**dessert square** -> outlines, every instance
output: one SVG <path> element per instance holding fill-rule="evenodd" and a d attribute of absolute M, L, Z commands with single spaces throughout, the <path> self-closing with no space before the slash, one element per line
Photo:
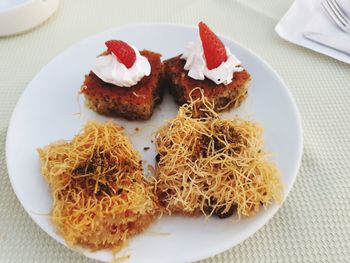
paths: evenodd
<path fill-rule="evenodd" d="M 78 245 L 95 250 L 104 248 L 118 250 L 124 246 L 129 238 L 144 231 L 155 219 L 158 214 L 158 208 L 152 184 L 143 177 L 142 162 L 139 155 L 132 146 L 122 127 L 112 122 L 102 123 L 90 121 L 85 126 L 81 132 L 70 141 L 62 141 L 50 144 L 38 150 L 41 163 L 42 174 L 50 187 L 53 200 L 51 219 L 58 231 L 70 246 Z"/>
<path fill-rule="evenodd" d="M 150 118 L 156 105 L 162 101 L 163 94 L 162 81 L 162 64 L 160 59 L 161 55 L 148 50 L 144 50 L 139 53 L 148 59 L 151 66 L 151 74 L 148 76 L 144 76 L 136 85 L 129 87 L 120 87 L 113 84 L 107 83 L 102 80 L 91 71 L 88 75 L 85 76 L 85 80 L 81 88 L 81 93 L 83 93 L 86 99 L 87 106 L 98 113 L 108 116 L 117 117 L 122 117 L 131 120 L 146 120 Z"/>
<path fill-rule="evenodd" d="M 214 110 L 219 112 L 239 107 L 242 102 L 246 97 L 251 79 L 250 74 L 245 70 L 239 72 L 235 72 L 233 76 L 232 82 L 227 85 L 223 84 L 217 84 L 206 78 L 203 80 L 197 80 L 188 76 L 188 71 L 183 68 L 186 62 L 180 55 L 163 62 L 164 66 L 164 77 L 168 90 L 173 96 L 176 102 L 180 105 L 190 102 L 190 94 L 193 99 L 199 98 L 201 95 L 199 90 L 193 90 L 199 86 L 203 91 L 205 96 L 206 97 L 215 104 Z"/>

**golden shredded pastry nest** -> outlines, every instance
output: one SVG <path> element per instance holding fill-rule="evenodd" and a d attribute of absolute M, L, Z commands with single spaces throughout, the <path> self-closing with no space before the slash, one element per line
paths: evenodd
<path fill-rule="evenodd" d="M 214 110 L 214 105 L 205 98 L 202 91 L 202 96 L 188 104 L 183 105 L 175 118 L 159 129 L 156 135 L 156 145 L 158 153 L 156 175 L 156 192 L 160 204 L 168 214 L 176 213 L 190 215 L 204 214 L 209 217 L 214 214 L 222 218 L 230 216 L 236 211 L 238 215 L 250 216 L 256 213 L 262 205 L 266 206 L 274 200 L 281 203 L 282 197 L 282 188 L 279 171 L 273 163 L 268 160 L 268 156 L 263 147 L 262 129 L 255 123 L 238 118 L 227 120 L 221 119 Z"/>
<path fill-rule="evenodd" d="M 71 140 L 51 144 L 38 151 L 40 157 L 42 172 L 51 189 L 53 200 L 52 221 L 69 245 L 79 245 L 95 250 L 105 248 L 109 248 L 116 251 L 122 247 L 129 237 L 141 232 L 153 221 L 158 212 L 158 208 L 154 191 L 154 185 L 144 178 L 142 168 L 142 163 L 138 154 L 133 148 L 130 142 L 123 132 L 123 128 L 111 122 L 100 124 L 96 122 L 88 122 L 80 133 Z"/>

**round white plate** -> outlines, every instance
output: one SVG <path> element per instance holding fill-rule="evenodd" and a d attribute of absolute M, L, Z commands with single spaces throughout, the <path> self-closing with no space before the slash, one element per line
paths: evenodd
<path fill-rule="evenodd" d="M 187 42 L 198 40 L 198 29 L 172 25 L 144 24 L 123 27 L 109 30 L 79 42 L 62 53 L 41 70 L 26 88 L 16 106 L 8 129 L 6 151 L 9 176 L 14 190 L 19 200 L 27 212 L 40 227 L 59 242 L 65 244 L 63 238 L 57 234 L 48 216 L 52 205 L 49 189 L 41 176 L 39 160 L 36 149 L 58 140 L 71 138 L 78 133 L 88 119 L 104 121 L 109 118 L 100 116 L 86 108 L 82 96 L 78 97 L 79 88 L 94 62 L 96 55 L 101 53 L 105 48 L 104 41 L 111 39 L 120 39 L 130 43 L 141 49 L 147 49 L 161 53 L 165 59 L 182 53 Z M 234 246 L 250 236 L 265 224 L 277 211 L 280 206 L 273 204 L 267 209 L 263 209 L 254 217 L 244 218 L 239 221 L 234 218 L 223 220 L 212 218 L 207 221 L 202 217 L 196 218 L 174 217 L 163 217 L 145 232 L 131 239 L 129 245 L 117 255 L 130 255 L 128 262 L 187 262 L 202 259 L 219 253 Z M 243 66 L 249 71 L 253 79 L 248 97 L 239 110 L 223 114 L 224 118 L 237 115 L 257 121 L 263 126 L 266 148 L 277 155 L 273 158 L 281 172 L 286 197 L 295 180 L 301 159 L 302 147 L 302 137 L 300 115 L 291 94 L 281 79 L 272 68 L 251 52 L 233 41 L 222 36 L 223 41 L 242 62 Z M 178 108 L 168 94 L 161 105 L 157 107 L 150 121 L 138 122 L 116 118 L 113 120 L 124 126 L 136 148 L 141 154 L 145 164 L 154 164 L 155 150 L 151 141 L 154 131 L 167 120 L 175 116 Z M 111 260 L 113 255 L 108 251 L 91 252 L 82 251 L 86 256 L 104 261 Z M 146 152 L 143 147 L 152 147 Z M 139 128 L 138 133 L 134 128 Z"/>

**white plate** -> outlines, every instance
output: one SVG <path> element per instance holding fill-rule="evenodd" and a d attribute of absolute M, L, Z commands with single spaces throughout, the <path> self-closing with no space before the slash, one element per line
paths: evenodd
<path fill-rule="evenodd" d="M 65 244 L 63 238 L 57 234 L 47 215 L 50 211 L 52 203 L 48 187 L 41 176 L 39 161 L 36 149 L 61 139 L 71 139 L 83 126 L 87 119 L 107 120 L 84 107 L 83 98 L 78 99 L 78 92 L 85 76 L 95 61 L 95 56 L 105 49 L 104 42 L 110 39 L 122 39 L 142 49 L 148 49 L 162 53 L 164 59 L 180 54 L 188 41 L 198 41 L 198 29 L 172 25 L 148 24 L 144 25 L 133 25 L 106 31 L 76 44 L 62 53 L 41 70 L 24 91 L 16 106 L 8 129 L 6 151 L 9 176 L 14 190 L 19 200 L 27 212 L 40 227 L 59 242 Z M 221 252 L 234 246 L 250 236 L 265 224 L 278 210 L 279 206 L 274 204 L 267 209 L 263 209 L 254 217 L 237 220 L 223 220 L 212 218 L 206 222 L 204 218 L 164 217 L 144 233 L 132 239 L 127 247 L 117 255 L 129 254 L 131 258 L 125 262 L 186 262 L 202 259 Z M 253 79 L 248 98 L 238 111 L 233 111 L 223 114 L 226 118 L 237 114 L 259 122 L 264 128 L 264 135 L 267 149 L 277 154 L 274 159 L 282 174 L 285 197 L 295 181 L 301 159 L 302 143 L 300 116 L 291 94 L 281 79 L 272 68 L 251 52 L 231 40 L 223 37 L 223 41 L 240 60 L 251 74 Z M 155 111 L 151 120 L 143 122 L 132 122 L 121 119 L 114 120 L 124 126 L 131 137 L 136 149 L 140 151 L 144 161 L 150 164 L 154 163 L 155 151 L 151 141 L 153 132 L 166 120 L 176 115 L 177 107 L 168 95 Z M 104 261 L 111 260 L 111 253 L 107 251 L 93 252 L 82 251 L 86 256 Z M 143 147 L 152 147 L 144 152 Z M 141 130 L 135 133 L 135 127 Z M 77 115 L 78 112 L 82 112 L 82 116 Z"/>

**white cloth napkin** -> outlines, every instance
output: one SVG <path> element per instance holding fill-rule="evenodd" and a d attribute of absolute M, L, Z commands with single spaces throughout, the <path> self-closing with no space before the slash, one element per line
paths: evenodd
<path fill-rule="evenodd" d="M 350 64 L 350 56 L 330 48 L 318 44 L 303 37 L 303 33 L 307 31 L 321 33 L 327 35 L 336 35 L 343 36 L 346 34 L 337 27 L 324 10 L 321 4 L 321 0 L 295 0 L 292 5 L 284 16 L 275 27 L 275 29 L 279 36 L 293 43 L 313 50 L 349 64 Z M 336 0 L 348 10 L 350 10 L 350 0 Z"/>

